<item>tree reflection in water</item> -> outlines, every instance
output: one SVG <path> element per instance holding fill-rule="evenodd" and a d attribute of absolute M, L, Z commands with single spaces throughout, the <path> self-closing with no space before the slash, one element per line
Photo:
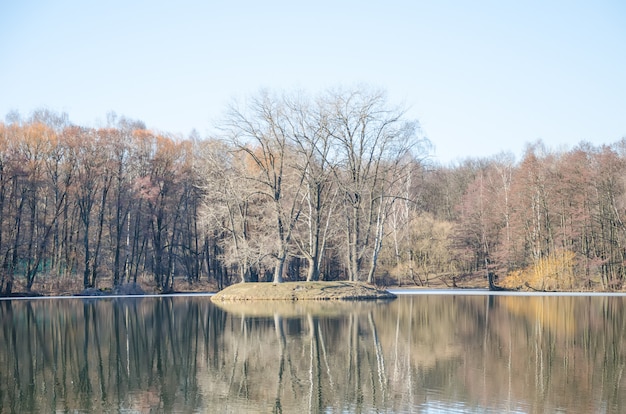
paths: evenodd
<path fill-rule="evenodd" d="M 473 412 L 549 412 L 561 410 L 569 412 L 620 411 L 625 408 L 626 387 L 621 379 L 626 359 L 624 297 L 405 296 L 389 303 L 274 303 L 217 307 L 204 297 L 176 297 L 80 300 L 72 299 L 0 301 L 0 412 L 101 411 L 267 412 L 376 411 L 410 412 L 434 409 Z"/>

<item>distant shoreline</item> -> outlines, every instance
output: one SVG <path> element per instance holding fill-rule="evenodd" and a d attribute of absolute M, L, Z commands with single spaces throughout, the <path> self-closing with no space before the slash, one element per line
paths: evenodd
<path fill-rule="evenodd" d="M 397 297 L 403 296 L 450 295 L 481 296 L 518 296 L 522 297 L 527 296 L 568 296 L 615 297 L 626 296 L 626 292 L 586 291 L 569 291 L 547 292 L 525 291 L 491 291 L 486 288 L 434 288 L 412 287 L 404 289 L 393 288 L 386 291 Z M 128 295 L 130 294 L 107 294 L 95 296 L 75 294 L 73 295 L 47 295 L 37 294 L 29 295 L 21 294 L 10 296 L 0 296 L 0 301 L 23 300 L 41 300 L 64 299 L 90 299 L 149 298 L 182 297 L 205 297 L 212 298 L 220 292 L 191 292 L 179 291 L 181 292 L 161 293 L 151 293 Z"/>
<path fill-rule="evenodd" d="M 142 279 L 141 283 L 126 283 L 114 289 L 106 288 L 99 289 L 95 288 L 82 289 L 78 286 L 67 286 L 63 289 L 34 289 L 30 292 L 25 291 L 21 285 L 10 295 L 0 295 L 0 300 L 38 299 L 57 298 L 84 298 L 153 297 L 184 296 L 218 296 L 231 286 L 219 291 L 214 283 L 203 281 L 190 284 L 182 281 L 176 282 L 174 291 L 168 292 L 159 292 L 152 288 L 149 282 Z M 451 286 L 438 279 L 430 279 L 427 286 L 421 286 L 414 284 L 379 286 L 373 286 L 366 283 L 357 282 L 361 285 L 396 295 L 424 295 L 428 294 L 441 295 L 484 295 L 549 296 L 567 295 L 574 296 L 622 296 L 626 295 L 626 291 L 606 291 L 592 290 L 570 291 L 536 291 L 524 289 L 498 292 L 489 290 L 487 282 L 483 277 L 477 276 L 457 281 L 457 286 Z M 354 283 L 345 281 L 321 282 L 287 281 L 278 285 L 289 287 L 294 291 L 294 284 L 315 283 L 319 284 L 328 283 L 343 284 L 346 290 L 346 284 Z M 271 282 L 247 282 L 230 285 L 251 289 L 254 285 L 269 288 L 275 285 Z M 283 299 L 294 300 L 294 294 L 288 293 Z M 328 300 L 323 297 L 316 300 Z M 296 301 L 304 298 L 295 298 Z M 110 281 L 105 281 L 105 286 Z M 352 300 L 348 298 L 340 300 Z"/>

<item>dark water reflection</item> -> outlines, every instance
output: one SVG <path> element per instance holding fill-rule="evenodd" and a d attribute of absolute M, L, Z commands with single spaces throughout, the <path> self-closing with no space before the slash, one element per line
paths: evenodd
<path fill-rule="evenodd" d="M 78 299 L 0 301 L 0 412 L 297 412 L 623 412 L 626 408 L 626 386 L 623 379 L 626 357 L 624 297 L 406 296 L 384 304 L 277 304 L 216 307 L 205 297 L 82 300 Z"/>

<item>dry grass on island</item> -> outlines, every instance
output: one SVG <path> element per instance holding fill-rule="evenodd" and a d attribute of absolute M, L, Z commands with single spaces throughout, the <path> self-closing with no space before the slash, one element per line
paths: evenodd
<path fill-rule="evenodd" d="M 212 296 L 212 301 L 240 301 L 273 300 L 371 300 L 394 299 L 395 295 L 385 290 L 378 289 L 371 285 L 359 282 L 335 281 L 319 281 L 317 282 L 295 282 L 273 283 L 266 282 L 254 283 L 239 283 L 230 286 Z"/>

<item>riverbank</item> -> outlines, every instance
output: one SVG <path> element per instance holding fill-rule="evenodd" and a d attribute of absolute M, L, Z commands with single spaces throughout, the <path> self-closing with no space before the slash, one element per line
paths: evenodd
<path fill-rule="evenodd" d="M 147 276 L 143 277 L 139 276 L 136 283 L 125 283 L 115 288 L 110 288 L 113 284 L 111 279 L 107 278 L 99 279 L 97 288 L 84 289 L 81 278 L 38 278 L 30 291 L 27 290 L 21 279 L 16 279 L 11 297 L 21 298 L 34 297 L 81 296 L 140 295 L 157 295 L 165 293 L 157 290 L 153 279 Z M 482 275 L 474 274 L 461 277 L 440 276 L 422 280 L 407 280 L 400 284 L 394 283 L 388 284 L 379 282 L 376 287 L 381 290 L 388 289 L 480 289 L 489 287 L 486 278 Z M 220 291 L 216 282 L 203 280 L 190 283 L 184 278 L 176 278 L 173 291 L 169 292 L 182 294 L 189 293 L 214 293 Z M 368 297 L 369 293 L 357 291 L 348 287 L 349 282 L 343 281 L 310 283 L 337 283 L 342 285 L 341 289 L 335 289 L 333 295 L 346 296 L 338 300 L 351 300 L 351 296 L 359 295 Z M 311 296 L 320 295 L 316 290 L 300 289 L 296 296 Z M 270 288 L 273 284 L 269 282 L 247 284 L 236 283 L 232 286 L 245 285 L 246 289 L 259 285 Z M 288 291 L 281 297 L 290 300 L 294 300 L 292 292 Z M 293 283 L 305 283 L 303 282 L 286 282 L 285 287 L 291 287 Z M 277 293 L 281 288 L 272 287 L 270 292 Z M 361 283 L 359 284 L 375 289 L 370 285 Z M 331 292 L 324 291 L 325 296 Z M 330 300 L 337 300 L 334 296 Z M 339 294 L 340 290 L 344 293 Z"/>
<path fill-rule="evenodd" d="M 0 295 L 3 299 L 20 298 L 86 296 L 96 296 L 105 297 L 115 295 L 130 296 L 150 296 L 168 294 L 213 294 L 219 291 L 217 284 L 213 281 L 202 280 L 191 283 L 181 278 L 176 280 L 172 292 L 162 292 L 157 290 L 151 277 L 138 278 L 137 283 L 125 283 L 112 290 L 112 280 L 103 279 L 99 281 L 100 288 L 94 288 L 84 289 L 79 279 L 39 279 L 30 291 L 17 279 L 11 296 Z M 261 300 L 302 300 L 306 299 L 321 300 L 357 300 L 363 297 L 367 299 L 379 299 L 375 294 L 372 298 L 369 293 L 362 294 L 346 285 L 351 282 L 341 281 L 334 282 L 310 282 L 314 283 L 332 283 L 343 284 L 342 289 L 336 289 L 331 293 L 328 289 L 322 293 L 318 290 L 301 288 L 297 290 L 293 286 L 301 282 L 286 282 L 277 286 L 270 282 L 254 283 L 235 283 L 231 289 L 241 288 L 250 289 L 255 296 L 262 296 Z M 384 290 L 421 291 L 457 291 L 488 290 L 489 286 L 487 278 L 482 274 L 477 273 L 458 277 L 445 276 L 433 277 L 426 280 L 418 281 L 405 280 L 404 283 L 379 283 L 375 287 L 363 283 L 359 283 L 372 289 Z M 525 286 L 514 287 L 506 286 L 504 282 L 497 279 L 495 286 L 509 292 L 525 292 L 554 293 L 532 289 Z M 557 291 L 562 293 L 569 292 L 587 292 L 606 293 L 606 290 L 599 289 L 599 283 L 595 283 L 595 288 Z M 230 301 L 239 300 L 251 300 L 250 291 L 240 299 L 221 299 Z M 256 285 L 263 289 L 269 289 L 269 294 L 263 293 L 259 290 L 254 291 Z M 272 297 L 282 288 L 288 289 L 279 297 Z M 609 293 L 624 293 L 624 290 L 609 291 Z M 227 293 L 217 293 L 217 300 Z M 322 297 L 329 294 L 331 297 Z"/>
<path fill-rule="evenodd" d="M 190 283 L 185 278 L 176 278 L 174 288 L 171 292 L 161 292 L 154 286 L 154 280 L 150 277 L 138 277 L 137 283 L 125 283 L 115 288 L 111 288 L 112 280 L 104 278 L 98 281 L 99 288 L 83 289 L 81 278 L 69 279 L 40 278 L 36 281 L 31 291 L 27 290 L 21 280 L 17 279 L 11 297 L 21 298 L 36 297 L 79 296 L 142 295 L 158 295 L 166 293 L 183 294 L 215 293 L 219 291 L 216 281 L 203 280 Z M 403 279 L 401 283 L 383 283 L 392 281 L 378 280 L 375 288 L 364 283 L 359 285 L 368 286 L 372 289 L 405 290 L 451 290 L 464 289 L 469 290 L 489 288 L 488 280 L 483 273 L 475 273 L 460 276 L 442 275 L 434 276 L 420 280 Z M 306 282 L 286 282 L 277 286 L 270 282 L 260 283 L 234 283 L 232 289 L 251 289 L 255 296 L 270 296 L 281 292 L 281 286 L 288 289 L 280 295 L 280 300 L 302 300 L 309 296 L 316 300 L 324 300 L 324 297 L 314 297 L 321 294 L 319 291 L 301 288 L 295 292 L 294 284 Z M 334 300 L 354 300 L 351 296 L 362 296 L 369 297 L 370 293 L 365 293 L 350 289 L 347 281 L 336 281 L 334 282 L 309 282 L 314 283 L 336 283 L 342 285 L 342 289 L 336 289 L 329 299 Z M 502 281 L 496 280 L 494 285 L 514 291 L 536 291 L 523 286 L 513 288 L 503 285 Z M 269 293 L 261 293 L 255 286 L 269 289 Z M 249 292 L 244 294 L 244 300 L 249 300 Z M 583 289 L 587 291 L 603 291 L 599 289 Z M 330 293 L 327 289 L 322 296 Z"/>
<path fill-rule="evenodd" d="M 274 284 L 270 282 L 248 283 L 236 283 L 220 291 L 214 282 L 198 281 L 190 284 L 186 281 L 179 281 L 175 283 L 174 290 L 166 293 L 181 294 L 215 293 L 216 300 L 221 301 L 276 300 L 363 300 L 392 299 L 396 297 L 384 290 L 365 283 L 341 281 L 325 282 L 286 282 L 279 284 Z M 29 292 L 19 281 L 8 298 L 87 296 L 102 297 L 114 295 L 132 295 L 139 296 L 164 294 L 154 287 L 153 281 L 146 278 L 138 280 L 137 283 L 125 283 L 113 289 L 108 287 L 84 289 L 78 281 L 73 281 L 46 283 L 36 283 Z M 100 283 L 104 286 L 110 286 L 110 281 L 104 280 Z"/>
<path fill-rule="evenodd" d="M 369 284 L 358 282 L 336 281 L 331 282 L 320 281 L 316 282 L 286 282 L 277 284 L 271 283 L 237 283 L 226 288 L 214 295 L 211 300 L 215 302 L 273 300 L 288 300 L 292 301 L 309 300 L 373 300 L 394 299 L 395 295 L 385 290 L 379 289 Z"/>
<path fill-rule="evenodd" d="M 37 280 L 29 292 L 21 280 L 16 280 L 11 296 L 0 296 L 5 297 L 25 298 L 34 297 L 99 296 L 124 295 L 134 295 L 138 296 L 163 294 L 156 287 L 152 278 L 146 277 L 141 277 L 135 282 L 126 282 L 112 289 L 112 280 L 108 279 L 99 280 L 98 287 L 85 289 L 80 279 L 52 279 L 48 280 L 44 278 Z M 173 291 L 166 293 L 212 293 L 218 290 L 215 282 L 197 281 L 190 283 L 186 280 L 178 280 L 175 284 Z"/>

